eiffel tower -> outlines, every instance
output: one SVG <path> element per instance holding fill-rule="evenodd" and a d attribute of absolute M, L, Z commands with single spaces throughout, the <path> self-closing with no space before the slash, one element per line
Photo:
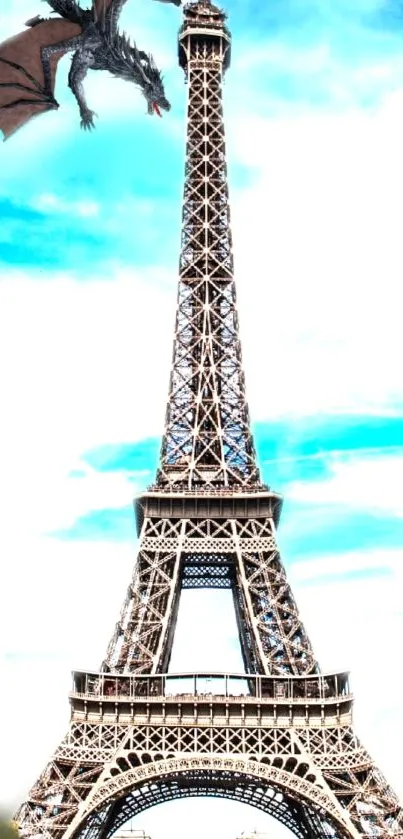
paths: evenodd
<path fill-rule="evenodd" d="M 222 101 L 222 78 L 230 63 L 231 39 L 224 12 L 205 0 L 186 5 L 179 35 L 179 61 L 188 83 L 187 141 L 178 299 L 168 405 L 156 482 L 136 501 L 135 508 L 140 547 L 138 557 L 119 620 L 100 671 L 73 673 L 70 729 L 16 815 L 21 835 L 30 839 L 107 839 L 132 817 L 161 802 L 193 796 L 216 796 L 250 804 L 279 820 L 301 839 L 378 837 L 403 837 L 403 811 L 398 799 L 355 734 L 352 724 L 353 697 L 346 672 L 322 673 L 297 609 L 275 541 L 283 499 L 261 482 L 252 439 L 242 366 L 233 267 Z M 228 588 L 232 591 L 245 673 L 168 673 L 181 590 L 188 588 Z"/>

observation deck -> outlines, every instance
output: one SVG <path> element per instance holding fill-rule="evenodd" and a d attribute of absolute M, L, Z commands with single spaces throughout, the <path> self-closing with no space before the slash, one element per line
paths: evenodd
<path fill-rule="evenodd" d="M 202 44 L 211 46 L 215 41 L 225 43 L 225 48 L 222 52 L 224 71 L 230 66 L 231 46 L 231 34 L 225 23 L 227 17 L 226 13 L 208 0 L 198 0 L 199 2 L 187 3 L 184 8 L 184 22 L 179 33 L 179 48 L 178 57 L 180 66 L 187 72 L 188 60 L 185 44 L 191 39 L 196 39 Z"/>
<path fill-rule="evenodd" d="M 235 519 L 272 518 L 277 528 L 281 514 L 283 499 L 281 495 L 265 487 L 252 485 L 246 492 L 243 488 L 221 487 L 215 491 L 210 487 L 206 489 L 174 491 L 170 486 L 155 485 L 136 499 L 134 503 L 137 531 L 139 536 L 143 522 L 145 517 L 160 518 L 219 519 Z"/>
<path fill-rule="evenodd" d="M 73 671 L 73 688 L 69 696 L 74 719 L 104 720 L 142 724 L 203 725 L 207 726 L 248 725 L 267 727 L 312 726 L 332 725 L 343 723 L 350 725 L 353 699 L 349 684 L 349 674 L 345 672 L 304 676 L 268 676 L 226 673 L 173 673 L 146 676 Z"/>

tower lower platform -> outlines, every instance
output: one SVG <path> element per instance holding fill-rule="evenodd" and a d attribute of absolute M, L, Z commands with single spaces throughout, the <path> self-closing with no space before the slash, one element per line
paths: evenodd
<path fill-rule="evenodd" d="M 278 677 L 223 673 L 184 673 L 143 676 L 76 671 L 73 675 L 70 730 L 35 787 L 20 816 L 23 834 L 51 839 L 78 837 L 109 837 L 131 817 L 154 805 L 175 798 L 204 795 L 217 796 L 252 804 L 287 825 L 300 839 L 326 837 L 399 836 L 397 801 L 352 730 L 352 697 L 347 673 Z M 370 831 L 381 810 L 390 810 L 390 831 Z"/>

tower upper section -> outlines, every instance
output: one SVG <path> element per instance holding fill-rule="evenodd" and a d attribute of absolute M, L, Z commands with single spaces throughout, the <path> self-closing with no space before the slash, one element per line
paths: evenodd
<path fill-rule="evenodd" d="M 226 15 L 207 0 L 199 0 L 184 7 L 184 21 L 179 34 L 179 62 L 185 72 L 188 85 L 187 138 L 178 300 L 170 387 L 157 488 L 175 491 L 205 491 L 225 489 L 251 491 L 262 489 L 257 467 L 246 399 L 236 305 L 222 101 L 222 77 L 230 61 L 231 36 L 225 24 Z"/>
<path fill-rule="evenodd" d="M 210 46 L 212 55 L 219 59 L 225 71 L 230 66 L 231 44 L 231 35 L 225 24 L 227 14 L 207 0 L 197 0 L 197 2 L 187 4 L 184 9 L 184 22 L 179 33 L 179 63 L 187 75 L 189 62 L 205 58 L 206 52 Z"/>

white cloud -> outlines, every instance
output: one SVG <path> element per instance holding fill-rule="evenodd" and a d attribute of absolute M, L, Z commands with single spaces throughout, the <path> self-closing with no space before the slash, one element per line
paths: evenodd
<path fill-rule="evenodd" d="M 0 349 L 2 354 L 1 385 L 4 396 L 2 421 L 4 456 L 10 467 L 19 449 L 39 473 L 44 456 L 49 463 L 63 463 L 67 469 L 84 450 L 105 443 L 137 439 L 162 430 L 165 400 L 167 395 L 176 293 L 167 294 L 167 287 L 174 285 L 160 268 L 149 268 L 141 272 L 110 266 L 114 282 L 97 281 L 78 283 L 66 276 L 53 277 L 52 282 L 12 271 L 0 279 Z"/>
<path fill-rule="evenodd" d="M 96 201 L 83 200 L 71 202 L 65 200 L 59 196 L 49 193 L 45 193 L 38 196 L 38 198 L 33 202 L 32 206 L 36 209 L 45 213 L 55 213 L 53 212 L 65 213 L 82 217 L 90 217 L 97 216 L 99 212 L 99 205 Z"/>
<path fill-rule="evenodd" d="M 396 551 L 358 552 L 349 555 L 346 562 L 344 555 L 323 557 L 293 565 L 288 574 L 306 627 L 324 671 L 349 670 L 355 699 L 354 725 L 365 746 L 401 797 L 403 793 L 400 755 L 403 744 L 403 732 L 400 722 L 403 712 L 403 677 L 396 665 L 397 646 L 403 634 L 403 615 L 401 607 L 401 595 L 403 583 L 401 559 Z M 347 561 L 353 569 L 372 572 L 353 579 L 349 578 L 335 582 L 331 576 L 339 564 L 341 573 L 346 570 Z M 377 575 L 378 563 L 390 570 L 390 575 Z M 326 580 L 326 563 L 330 580 Z"/>
<path fill-rule="evenodd" d="M 120 443 L 162 433 L 167 392 L 175 301 L 173 294 L 168 296 L 164 287 L 165 275 L 159 270 L 146 272 L 141 278 L 134 272 L 116 270 L 115 283 L 101 281 L 81 285 L 65 276 L 52 281 L 32 280 L 16 274 L 0 281 L 0 352 L 3 362 L 0 374 L 2 405 L 0 448 L 0 494 L 3 514 L 2 539 L 4 545 L 21 526 L 21 498 L 29 498 L 24 515 L 24 532 L 33 535 L 73 525 L 75 519 L 91 510 L 128 505 L 140 484 L 151 482 L 153 476 L 139 475 L 130 477 L 111 474 L 98 475 L 79 461 L 82 453 L 105 443 Z M 77 469 L 86 469 L 83 478 L 69 474 Z M 166 351 L 160 359 L 159 347 L 165 344 Z M 144 319 L 144 311 L 150 312 L 150 320 Z"/>
<path fill-rule="evenodd" d="M 21 525 L 21 494 L 26 495 L 29 499 L 24 516 L 24 532 L 33 536 L 39 533 L 48 533 L 72 527 L 78 518 L 88 513 L 105 509 L 117 509 L 128 506 L 133 496 L 140 488 L 141 477 L 144 484 L 144 476 L 138 475 L 136 483 L 120 473 L 101 474 L 77 464 L 83 472 L 82 476 L 67 475 L 60 474 L 59 469 L 44 468 L 38 481 L 38 475 L 25 477 L 21 472 L 12 471 L 6 489 L 1 486 L 0 497 L 3 511 L 7 513 L 2 530 L 2 540 L 8 537 L 11 541 Z"/>
<path fill-rule="evenodd" d="M 228 84 L 231 89 L 235 83 L 245 88 L 245 96 L 250 87 L 249 102 L 252 96 L 254 106 L 259 110 L 257 98 L 264 85 L 265 109 L 270 104 L 272 108 L 290 110 L 290 103 L 284 95 L 284 80 L 287 79 L 294 93 L 291 107 L 294 112 L 303 104 L 327 111 L 353 107 L 365 101 L 373 103 L 390 91 L 399 88 L 403 78 L 403 60 L 400 51 L 393 52 L 384 48 L 383 54 L 362 54 L 357 38 L 358 49 L 349 51 L 340 57 L 330 39 L 318 40 L 314 45 L 289 43 L 279 40 L 274 42 L 271 38 L 254 46 L 246 45 L 237 59 L 235 67 Z M 251 82 L 254 78 L 257 89 L 253 90 Z"/>
<path fill-rule="evenodd" d="M 377 572 L 387 570 L 396 575 L 403 572 L 402 551 L 388 548 L 384 550 L 380 549 L 374 549 L 363 552 L 355 551 L 336 554 L 328 553 L 322 556 L 318 556 L 313 559 L 303 560 L 294 564 L 292 568 L 293 578 L 299 583 L 313 583 L 319 581 L 326 582 L 326 578 L 335 575 L 341 576 L 357 572 Z M 392 597 L 398 596 L 396 590 L 392 593 Z"/>
<path fill-rule="evenodd" d="M 403 503 L 401 495 L 401 488 L 403 481 L 403 456 L 373 456 L 361 457 L 358 453 L 356 456 L 329 458 L 328 467 L 331 473 L 330 478 L 312 482 L 300 481 L 292 483 L 287 489 L 287 496 L 295 500 L 315 504 L 337 504 L 346 506 L 351 510 L 366 510 L 372 514 L 380 513 L 403 518 Z"/>
<path fill-rule="evenodd" d="M 399 240 L 400 195 L 403 187 L 403 165 L 400 149 L 403 127 L 403 96 L 399 93 L 390 97 L 378 111 L 325 115 L 306 113 L 299 116 L 267 119 L 232 113 L 229 128 L 229 146 L 233 164 L 248 166 L 252 160 L 256 171 L 251 186 L 234 192 L 234 234 L 242 332 L 250 403 L 254 416 L 332 411 L 367 411 L 389 409 L 402 400 L 402 385 L 397 359 L 403 355 L 403 339 L 400 323 L 402 256 Z"/>

